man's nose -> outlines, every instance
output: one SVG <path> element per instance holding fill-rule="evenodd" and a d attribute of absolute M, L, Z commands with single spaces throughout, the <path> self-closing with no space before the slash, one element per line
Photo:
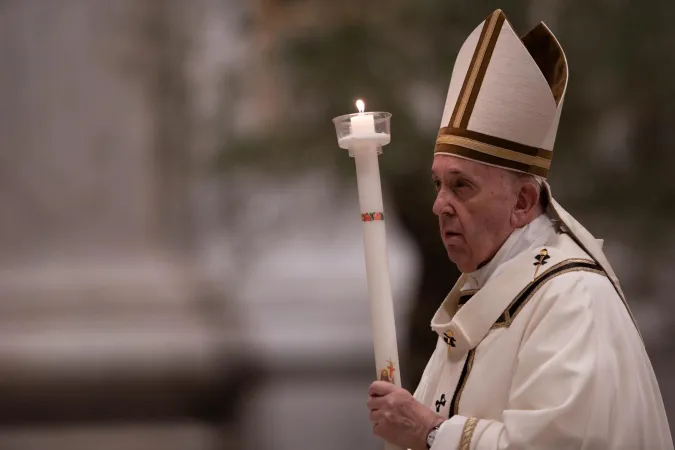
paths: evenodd
<path fill-rule="evenodd" d="M 454 209 L 446 195 L 444 195 L 443 191 L 438 192 L 438 193 L 432 208 L 433 213 L 439 217 L 443 214 L 447 214 L 452 215 L 454 214 Z"/>

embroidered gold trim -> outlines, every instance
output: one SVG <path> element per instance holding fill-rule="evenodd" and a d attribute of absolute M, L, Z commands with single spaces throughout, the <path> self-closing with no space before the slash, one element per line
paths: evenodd
<path fill-rule="evenodd" d="M 470 299 L 474 295 L 480 290 L 478 289 L 466 289 L 468 290 L 460 291 L 457 295 L 457 306 L 454 311 L 451 311 L 451 305 L 445 305 L 446 312 L 451 316 L 453 312 L 456 314 Z"/>
<path fill-rule="evenodd" d="M 550 257 L 549 256 L 547 249 L 542 249 L 539 254 L 535 258 L 536 262 L 535 265 L 536 267 L 535 272 L 533 276 L 533 281 L 535 280 L 539 271 L 542 267 L 542 266 L 546 264 L 546 260 Z"/>
<path fill-rule="evenodd" d="M 464 425 L 462 434 L 462 438 L 460 442 L 460 450 L 470 450 L 470 446 L 472 438 L 478 423 L 479 419 L 471 417 L 473 418 L 468 418 Z"/>
<path fill-rule="evenodd" d="M 466 148 L 492 156 L 520 163 L 545 169 L 549 169 L 551 165 L 551 160 L 542 157 L 526 155 L 521 153 L 488 144 L 463 137 L 450 135 L 442 135 L 437 137 L 436 143 L 440 144 L 455 145 Z"/>
<path fill-rule="evenodd" d="M 466 138 L 475 141 L 512 151 L 531 156 L 535 156 L 550 160 L 553 160 L 553 151 L 538 147 L 531 146 L 520 143 L 471 130 L 448 127 L 444 127 L 439 130 L 438 136 L 454 136 Z"/>
<path fill-rule="evenodd" d="M 461 291 L 459 294 L 458 302 L 457 311 L 469 301 L 479 290 L 477 289 L 468 289 L 470 290 Z"/>
<path fill-rule="evenodd" d="M 444 332 L 442 337 L 445 343 L 449 346 L 448 349 L 456 347 L 456 343 L 455 345 L 456 340 L 453 335 L 452 330 L 448 330 Z"/>
<path fill-rule="evenodd" d="M 460 291 L 459 294 L 460 297 L 463 297 L 471 295 L 475 295 L 479 290 L 480 289 L 468 289 L 466 290 Z"/>
<path fill-rule="evenodd" d="M 435 146 L 434 155 L 446 155 L 455 156 L 466 159 L 480 162 L 495 167 L 504 168 L 530 174 L 539 176 L 543 178 L 547 177 L 549 170 L 542 168 L 521 163 L 502 158 L 497 157 L 455 145 L 440 144 Z M 439 151 L 439 148 L 444 149 Z"/>
<path fill-rule="evenodd" d="M 495 322 L 497 323 L 493 324 L 490 330 L 495 330 L 501 328 L 506 328 L 510 325 L 503 321 L 499 321 L 501 322 Z"/>
<path fill-rule="evenodd" d="M 591 272 L 599 274 L 605 274 L 602 270 L 593 269 L 589 268 L 570 268 L 559 272 L 552 276 L 551 276 L 549 280 L 553 279 L 559 276 L 567 273 L 580 271 Z M 513 314 L 508 320 L 508 325 L 510 325 L 515 317 L 516 317 L 525 305 L 530 299 L 544 284 L 544 282 L 535 287 L 532 292 L 523 302 L 516 310 Z"/>
<path fill-rule="evenodd" d="M 545 283 L 537 283 L 540 279 L 555 270 L 566 265 L 582 263 L 591 264 L 596 264 L 596 261 L 585 259 L 570 259 L 561 262 L 553 266 L 541 274 L 532 282 L 525 287 L 508 306 L 500 318 L 491 326 L 490 331 L 502 328 L 508 328 L 519 313 L 529 301 Z M 571 267 L 548 276 L 545 282 L 567 273 L 581 271 L 596 273 L 602 275 L 606 274 L 598 265 L 598 268 L 584 267 Z M 511 308 L 520 300 L 524 292 L 533 286 L 535 287 L 532 290 L 522 301 L 522 302 L 515 311 L 511 312 Z"/>
<path fill-rule="evenodd" d="M 582 263 L 591 264 L 598 264 L 594 260 L 583 258 L 574 258 L 570 259 L 567 259 L 560 262 L 547 269 L 546 271 L 541 273 L 535 280 L 535 281 L 540 278 L 544 276 L 548 273 L 560 267 L 570 264 Z"/>
<path fill-rule="evenodd" d="M 490 18 L 487 27 L 487 31 L 479 49 L 475 63 L 472 67 L 468 82 L 462 98 L 461 99 L 453 125 L 455 127 L 459 128 L 461 124 L 463 116 L 467 106 L 477 77 L 482 63 L 499 18 L 499 14 L 493 14 Z"/>
<path fill-rule="evenodd" d="M 469 351 L 465 364 L 466 372 L 463 368 L 462 373 L 460 380 L 452 400 L 452 415 L 451 417 L 458 414 L 458 410 L 461 397 L 471 371 L 473 366 L 475 355 L 475 348 Z"/>

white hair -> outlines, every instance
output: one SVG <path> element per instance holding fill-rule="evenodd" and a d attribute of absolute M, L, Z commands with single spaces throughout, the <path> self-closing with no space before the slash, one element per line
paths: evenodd
<path fill-rule="evenodd" d="M 546 210 L 548 203 L 548 193 L 544 186 L 544 178 L 536 175 L 521 172 L 517 172 L 505 169 L 506 171 L 511 173 L 514 180 L 518 180 L 528 182 L 532 182 L 536 183 L 538 191 L 539 199 L 539 203 L 543 210 Z"/>

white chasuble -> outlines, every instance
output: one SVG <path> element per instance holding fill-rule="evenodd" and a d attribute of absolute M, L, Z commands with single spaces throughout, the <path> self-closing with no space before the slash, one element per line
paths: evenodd
<path fill-rule="evenodd" d="M 527 226 L 513 233 L 490 263 L 475 273 L 463 275 L 432 319 L 432 328 L 439 336 L 436 349 L 426 368 L 414 397 L 448 419 L 438 432 L 432 450 L 555 449 L 590 449 L 663 450 L 674 449 L 659 388 L 641 338 L 628 308 L 604 269 L 567 234 L 556 229 L 548 216 L 543 215 Z"/>

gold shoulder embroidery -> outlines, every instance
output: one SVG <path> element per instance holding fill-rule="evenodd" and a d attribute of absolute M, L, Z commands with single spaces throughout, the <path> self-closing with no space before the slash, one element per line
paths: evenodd
<path fill-rule="evenodd" d="M 533 276 L 533 280 L 536 279 L 539 270 L 543 265 L 547 264 L 547 260 L 551 258 L 550 257 L 547 249 L 542 249 L 539 254 L 540 255 L 535 256 L 535 262 L 534 264 L 536 268 Z"/>
<path fill-rule="evenodd" d="M 570 272 L 581 271 L 592 272 L 602 275 L 606 275 L 604 271 L 599 264 L 592 260 L 586 259 L 568 259 L 557 264 L 542 273 L 531 282 L 519 293 L 492 327 L 491 330 L 500 328 L 509 327 L 517 315 L 540 288 L 548 281 L 556 277 Z M 536 258 L 540 260 L 541 253 Z"/>

